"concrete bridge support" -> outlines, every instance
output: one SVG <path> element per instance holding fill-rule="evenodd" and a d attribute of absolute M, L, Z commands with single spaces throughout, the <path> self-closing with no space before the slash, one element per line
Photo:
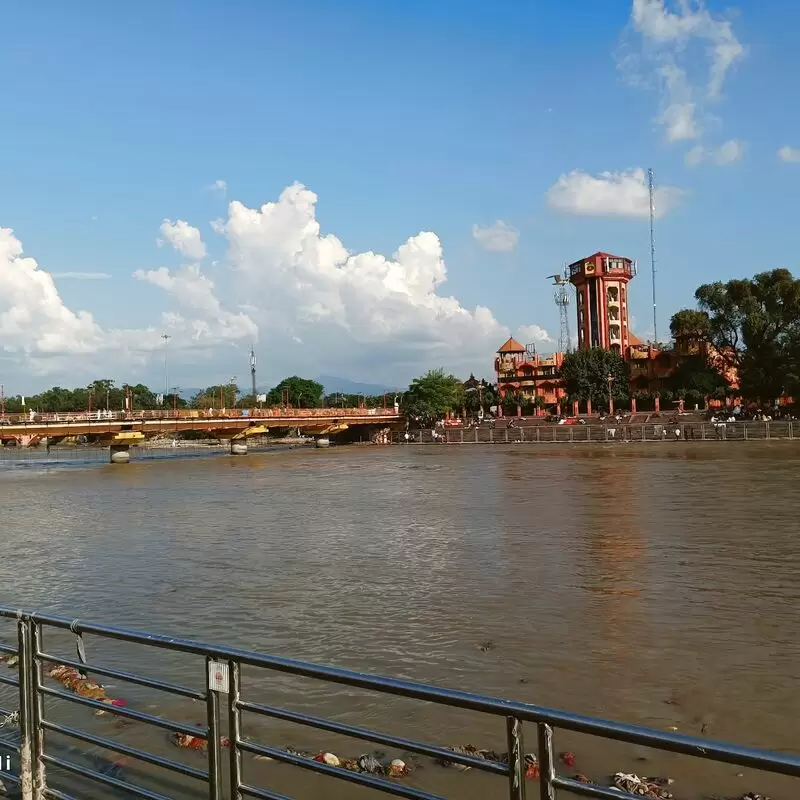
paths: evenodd
<path fill-rule="evenodd" d="M 127 444 L 110 444 L 110 463 L 115 464 L 127 464 L 130 460 L 130 446 Z"/>
<path fill-rule="evenodd" d="M 247 455 L 248 449 L 246 439 L 242 439 L 238 440 L 234 439 L 235 440 L 231 440 L 230 447 L 231 455 Z"/>

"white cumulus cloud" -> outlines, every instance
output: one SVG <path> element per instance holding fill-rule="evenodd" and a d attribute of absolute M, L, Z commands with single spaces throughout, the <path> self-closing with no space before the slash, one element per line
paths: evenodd
<path fill-rule="evenodd" d="M 200 231 L 183 220 L 173 221 L 165 219 L 160 227 L 161 238 L 156 241 L 160 247 L 167 243 L 184 256 L 198 261 L 206 257 L 206 249 L 201 237 Z"/>
<path fill-rule="evenodd" d="M 629 54 L 620 58 L 619 65 L 632 82 L 641 85 L 657 84 L 661 97 L 661 107 L 655 121 L 663 127 L 667 141 L 674 142 L 696 139 L 702 136 L 707 105 L 720 99 L 725 81 L 732 67 L 745 56 L 745 48 L 738 38 L 730 20 L 711 13 L 701 0 L 676 0 L 675 4 L 662 0 L 633 0 L 628 30 L 638 37 L 638 48 L 634 49 L 630 35 L 623 41 Z"/>
<path fill-rule="evenodd" d="M 556 183 L 547 191 L 547 201 L 550 207 L 562 213 L 587 216 L 642 218 L 649 216 L 650 209 L 647 176 L 643 169 L 638 168 L 619 172 L 602 172 L 595 176 L 578 169 L 561 175 Z M 658 187 L 654 194 L 654 212 L 657 217 L 663 216 L 679 204 L 684 191 L 673 187 Z"/>
<path fill-rule="evenodd" d="M 685 156 L 685 162 L 690 166 L 694 166 L 704 162 L 709 162 L 721 166 L 726 166 L 741 160 L 745 152 L 745 143 L 739 140 L 732 139 L 728 141 L 716 148 L 707 148 L 699 144 L 693 147 Z"/>
<path fill-rule="evenodd" d="M 373 251 L 352 252 L 333 234 L 323 232 L 316 215 L 317 195 L 300 184 L 287 187 L 275 201 L 253 208 L 235 200 L 229 203 L 227 214 L 213 229 L 227 241 L 227 256 L 205 269 L 199 264 L 206 251 L 198 230 L 184 220 L 165 220 L 160 230 L 160 243 L 172 245 L 186 260 L 179 268 L 158 267 L 137 269 L 132 278 L 152 288 L 153 300 L 140 305 L 137 318 L 145 318 L 138 329 L 104 329 L 89 311 L 72 311 L 58 293 L 54 277 L 22 254 L 22 246 L 9 229 L 0 229 L 0 353 L 24 378 L 35 372 L 66 383 L 104 377 L 158 381 L 162 373 L 163 333 L 169 334 L 171 359 L 190 380 L 215 382 L 239 360 L 246 370 L 248 346 L 262 340 L 262 380 L 273 380 L 288 374 L 336 374 L 399 384 L 428 368 L 442 366 L 459 374 L 490 372 L 494 351 L 511 333 L 486 306 L 466 307 L 445 290 L 448 271 L 438 235 L 426 230 L 410 237 L 389 257 Z M 531 323 L 522 335 L 527 341 L 548 342 L 552 340 L 542 327 Z M 89 273 L 70 273 L 86 280 Z"/>
<path fill-rule="evenodd" d="M 485 249 L 492 252 L 512 252 L 516 247 L 520 236 L 519 231 L 500 220 L 491 225 L 481 226 L 476 224 L 472 226 L 472 234 L 475 241 Z"/>
<path fill-rule="evenodd" d="M 206 188 L 212 192 L 216 192 L 222 195 L 223 197 L 227 195 L 228 188 L 227 181 L 220 179 L 218 179 Z"/>
<path fill-rule="evenodd" d="M 521 326 L 517 331 L 516 336 L 517 340 L 525 344 L 533 343 L 539 345 L 545 345 L 554 344 L 554 340 L 547 330 L 540 326 L 535 324 Z"/>
<path fill-rule="evenodd" d="M 508 332 L 486 307 L 465 308 L 455 298 L 440 291 L 448 278 L 440 240 L 434 232 L 424 231 L 410 237 L 390 258 L 371 251 L 351 253 L 335 235 L 323 233 L 316 216 L 317 195 L 298 183 L 283 190 L 278 200 L 253 209 L 237 201 L 230 202 L 228 220 L 216 228 L 228 238 L 228 258 L 239 293 L 251 303 L 245 309 L 265 332 L 277 357 L 281 358 L 280 342 L 301 338 L 314 366 L 308 365 L 308 370 L 319 370 L 327 364 L 362 375 L 372 372 L 386 378 L 440 364 L 454 369 L 486 362 Z"/>
<path fill-rule="evenodd" d="M 782 161 L 790 163 L 800 163 L 800 148 L 794 148 L 788 145 L 781 147 L 778 151 L 778 156 Z"/>

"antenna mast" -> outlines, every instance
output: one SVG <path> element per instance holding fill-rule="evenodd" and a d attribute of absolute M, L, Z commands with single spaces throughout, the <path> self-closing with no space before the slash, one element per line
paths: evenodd
<path fill-rule="evenodd" d="M 559 352 L 568 352 L 571 348 L 571 344 L 569 328 L 569 306 L 570 298 L 568 286 L 569 282 L 565 265 L 562 274 L 549 275 L 553 280 L 553 285 L 556 287 L 554 291 L 554 300 L 559 310 L 560 319 Z"/>
<path fill-rule="evenodd" d="M 651 263 L 652 285 L 653 321 L 653 339 L 655 344 L 658 345 L 657 324 L 656 283 L 656 266 L 655 255 L 654 232 L 654 214 L 655 210 L 654 197 L 654 174 L 651 167 L 648 171 L 649 205 L 650 235 L 650 257 Z"/>

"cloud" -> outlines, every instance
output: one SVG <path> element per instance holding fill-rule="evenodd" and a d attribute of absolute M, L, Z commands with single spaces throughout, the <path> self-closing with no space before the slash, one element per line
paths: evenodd
<path fill-rule="evenodd" d="M 0 231 L 0 352 L 18 368 L 19 381 L 34 373 L 50 375 L 50 380 L 74 382 L 104 376 L 128 380 L 134 377 L 157 382 L 163 366 L 162 332 L 170 335 L 170 352 L 187 380 L 217 382 L 220 371 L 230 372 L 232 357 L 246 366 L 249 346 L 261 338 L 270 355 L 264 380 L 276 380 L 286 374 L 318 374 L 327 371 L 380 381 L 403 382 L 428 368 L 442 366 L 459 374 L 490 368 L 495 350 L 511 333 L 485 306 L 466 307 L 446 291 L 447 269 L 438 235 L 427 230 L 408 237 L 390 257 L 372 251 L 350 252 L 335 234 L 324 232 L 316 216 L 317 195 L 298 183 L 284 189 L 277 200 L 253 208 L 232 200 L 216 228 L 227 244 L 226 255 L 207 273 L 198 261 L 206 251 L 197 229 L 184 220 L 165 220 L 159 235 L 187 260 L 179 268 L 158 267 L 138 269 L 132 277 L 154 292 L 153 301 L 141 305 L 141 311 L 152 310 L 140 329 L 103 329 L 88 311 L 72 311 L 59 295 L 53 276 L 22 255 L 22 246 L 9 230 Z M 524 327 L 526 340 L 546 342 L 551 338 L 541 327 L 531 324 Z"/>
<path fill-rule="evenodd" d="M 519 238 L 519 231 L 507 225 L 505 222 L 499 220 L 492 225 L 486 226 L 480 226 L 476 224 L 472 226 L 472 233 L 474 240 L 485 249 L 492 252 L 511 252 L 516 248 Z"/>
<path fill-rule="evenodd" d="M 709 162 L 721 166 L 726 166 L 736 162 L 743 158 L 745 151 L 745 143 L 739 140 L 729 140 L 717 148 L 706 148 L 699 144 L 694 147 L 686 154 L 685 159 L 686 164 L 690 166 L 695 166 L 704 162 Z"/>
<path fill-rule="evenodd" d="M 335 235 L 323 233 L 316 217 L 317 194 L 297 183 L 283 190 L 278 200 L 252 209 L 237 201 L 230 202 L 226 224 L 218 227 L 228 239 L 228 259 L 240 293 L 253 304 L 245 309 L 265 332 L 275 354 L 281 353 L 281 343 L 296 337 L 302 339 L 313 361 L 305 366 L 318 371 L 327 364 L 336 364 L 338 370 L 389 377 L 439 365 L 455 369 L 486 361 L 509 332 L 484 305 L 466 309 L 453 297 L 440 292 L 448 277 L 440 241 L 434 232 L 424 231 L 408 238 L 390 258 L 371 251 L 351 253 Z"/>
<path fill-rule="evenodd" d="M 720 99 L 725 81 L 732 67 L 745 56 L 746 50 L 737 37 L 730 20 L 712 15 L 701 0 L 678 0 L 674 5 L 663 0 L 633 0 L 629 25 L 622 42 L 628 55 L 619 54 L 618 65 L 631 83 L 641 86 L 657 86 L 661 96 L 661 109 L 655 120 L 664 130 L 667 141 L 676 142 L 701 138 L 704 126 L 699 119 L 706 117 L 706 106 Z M 634 37 L 638 43 L 638 49 L 633 48 Z"/>
<path fill-rule="evenodd" d="M 89 280 L 106 280 L 111 279 L 112 275 L 102 272 L 84 272 L 77 271 L 73 272 L 52 273 L 53 279 L 76 280 L 84 281 Z"/>
<path fill-rule="evenodd" d="M 206 257 L 206 249 L 201 237 L 200 231 L 183 220 L 173 222 L 166 218 L 160 227 L 161 238 L 157 239 L 158 246 L 169 244 L 176 250 L 183 255 L 198 261 Z"/>
<path fill-rule="evenodd" d="M 255 340 L 258 336 L 258 328 L 248 315 L 241 312 L 235 313 L 224 310 L 215 293 L 213 282 L 202 273 L 198 265 L 188 265 L 173 273 L 163 267 L 151 271 L 137 270 L 134 274 L 135 278 L 152 284 L 162 289 L 170 295 L 191 315 L 189 319 L 179 314 L 172 313 L 167 320 L 169 328 L 186 332 L 195 342 L 201 340 L 217 342 L 244 340 Z"/>
<path fill-rule="evenodd" d="M 517 331 L 516 338 L 520 341 L 525 343 L 546 344 L 554 344 L 554 340 L 547 330 L 540 326 L 535 324 L 521 326 Z"/>
<path fill-rule="evenodd" d="M 800 148 L 794 148 L 787 145 L 782 147 L 778 151 L 778 156 L 782 161 L 790 163 L 800 163 Z"/>
<path fill-rule="evenodd" d="M 226 180 L 218 179 L 206 188 L 210 191 L 220 193 L 223 197 L 227 196 L 228 186 Z"/>
<path fill-rule="evenodd" d="M 606 217 L 645 218 L 649 216 L 649 192 L 646 172 L 642 168 L 618 172 L 603 172 L 595 177 L 578 169 L 561 175 L 556 183 L 547 191 L 547 201 L 549 206 L 559 212 L 576 215 Z M 675 207 L 683 197 L 684 191 L 671 187 L 660 187 L 655 190 L 654 201 L 654 212 L 657 217 L 662 217 Z"/>

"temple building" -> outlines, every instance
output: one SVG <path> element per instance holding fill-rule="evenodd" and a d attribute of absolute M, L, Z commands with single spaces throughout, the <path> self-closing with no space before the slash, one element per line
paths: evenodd
<path fill-rule="evenodd" d="M 650 343 L 644 343 L 630 329 L 629 316 L 628 283 L 637 275 L 636 263 L 630 259 L 600 251 L 567 266 L 567 276 L 574 287 L 576 300 L 577 345 L 580 350 L 598 347 L 619 353 L 630 365 L 630 393 L 658 391 L 673 372 L 682 353 L 677 350 L 663 350 Z M 539 354 L 534 344 L 524 346 L 511 337 L 497 351 L 495 370 L 499 396 L 507 403 L 516 401 L 518 408 L 531 405 L 541 414 L 544 408 L 562 407 L 567 394 L 557 374 L 564 357 L 563 353 Z M 688 352 L 689 343 L 683 343 Z"/>

